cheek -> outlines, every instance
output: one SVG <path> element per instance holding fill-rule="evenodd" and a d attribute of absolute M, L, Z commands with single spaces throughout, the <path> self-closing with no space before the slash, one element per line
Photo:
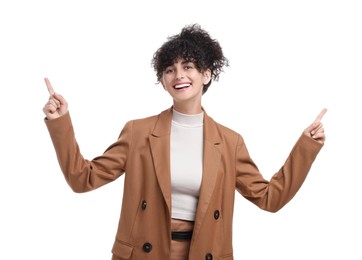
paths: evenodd
<path fill-rule="evenodd" d="M 171 84 L 169 84 L 171 83 L 164 80 L 162 81 L 160 81 L 164 90 L 168 91 L 173 88 Z"/>
<path fill-rule="evenodd" d="M 163 75 L 163 76 L 160 80 L 161 83 L 165 86 L 167 86 L 167 84 L 170 84 L 171 79 L 170 75 Z"/>
<path fill-rule="evenodd" d="M 164 89 L 166 89 L 166 83 L 163 77 L 162 79 L 161 77 L 160 82 L 161 84 Z"/>

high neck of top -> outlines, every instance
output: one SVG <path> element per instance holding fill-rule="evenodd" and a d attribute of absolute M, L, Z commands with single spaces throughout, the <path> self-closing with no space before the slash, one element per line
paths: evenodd
<path fill-rule="evenodd" d="M 197 114 L 191 114 L 193 115 L 185 114 L 181 113 L 173 109 L 172 117 L 172 121 L 176 123 L 181 125 L 193 127 L 202 126 L 203 124 L 204 116 L 204 112 L 202 111 L 201 113 Z"/>

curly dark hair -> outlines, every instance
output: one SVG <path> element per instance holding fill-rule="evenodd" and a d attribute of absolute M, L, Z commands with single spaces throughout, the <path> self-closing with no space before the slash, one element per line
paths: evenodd
<path fill-rule="evenodd" d="M 184 27 L 179 34 L 174 35 L 167 38 L 168 40 L 155 52 L 151 63 L 156 73 L 156 75 L 159 83 L 165 69 L 175 63 L 179 59 L 183 59 L 195 63 L 196 68 L 201 72 L 204 72 L 209 69 L 211 70 L 211 79 L 208 84 L 204 85 L 203 94 L 207 91 L 212 81 L 212 79 L 216 81 L 219 79 L 219 75 L 223 70 L 223 66 L 229 66 L 229 61 L 223 54 L 222 49 L 217 40 L 211 38 L 208 32 L 204 30 L 197 24 L 192 24 Z"/>

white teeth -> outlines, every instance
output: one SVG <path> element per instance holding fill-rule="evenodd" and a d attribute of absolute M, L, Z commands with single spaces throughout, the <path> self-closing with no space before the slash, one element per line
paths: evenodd
<path fill-rule="evenodd" d="M 189 84 L 178 84 L 180 85 L 175 85 L 175 88 L 178 89 L 186 87 L 189 87 L 191 85 Z"/>

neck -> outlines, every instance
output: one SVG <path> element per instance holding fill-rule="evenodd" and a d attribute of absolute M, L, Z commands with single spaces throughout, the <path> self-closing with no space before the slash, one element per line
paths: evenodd
<path fill-rule="evenodd" d="M 198 114 L 202 112 L 202 109 L 201 102 L 197 104 L 191 103 L 186 104 L 182 103 L 182 104 L 174 102 L 173 107 L 177 112 L 181 112 L 180 113 L 189 115 Z"/>

